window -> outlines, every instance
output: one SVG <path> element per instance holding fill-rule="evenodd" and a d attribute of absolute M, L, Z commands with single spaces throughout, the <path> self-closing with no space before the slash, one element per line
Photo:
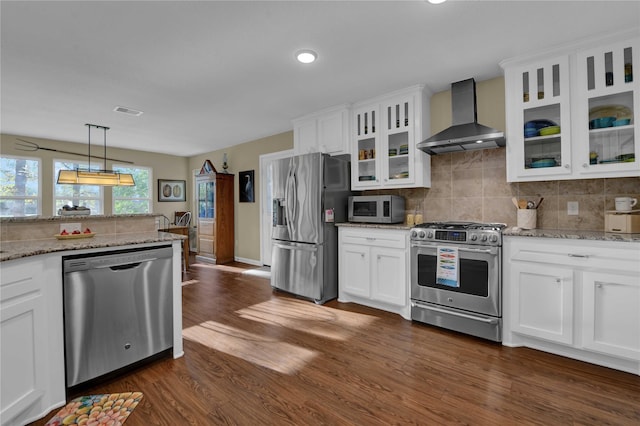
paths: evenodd
<path fill-rule="evenodd" d="M 9 217 L 19 217 L 40 215 L 41 211 L 41 194 L 40 190 L 41 186 L 40 178 L 41 172 L 39 159 L 24 157 L 5 156 L 0 158 L 0 216 Z"/>
<path fill-rule="evenodd" d="M 73 170 L 77 168 L 88 168 L 88 163 L 82 162 L 59 160 L 54 160 L 54 175 L 53 179 L 54 185 L 54 216 L 64 205 L 75 206 L 81 206 L 88 207 L 91 211 L 91 215 L 103 215 L 103 187 L 96 185 L 79 185 L 57 184 L 57 178 L 59 170 L 64 169 Z"/>
<path fill-rule="evenodd" d="M 133 175 L 136 186 L 116 186 L 112 187 L 112 194 L 113 214 L 134 214 L 151 213 L 152 207 L 152 189 L 151 182 L 152 174 L 150 168 L 114 165 L 113 170 L 123 173 L 129 173 Z"/>

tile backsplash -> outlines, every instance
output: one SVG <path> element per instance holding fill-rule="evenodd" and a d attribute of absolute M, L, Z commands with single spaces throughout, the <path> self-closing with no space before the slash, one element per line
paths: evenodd
<path fill-rule="evenodd" d="M 537 212 L 537 228 L 548 229 L 604 230 L 605 211 L 614 210 L 614 197 L 628 196 L 640 199 L 640 177 L 507 183 L 506 178 L 506 148 L 435 155 L 431 157 L 432 188 L 366 191 L 372 194 L 397 194 L 405 197 L 407 212 L 422 212 L 425 221 L 472 221 L 505 223 L 509 226 L 516 226 L 516 209 L 511 201 L 512 197 L 530 200 L 545 198 Z M 567 205 L 569 201 L 578 203 L 578 215 L 567 215 Z"/>

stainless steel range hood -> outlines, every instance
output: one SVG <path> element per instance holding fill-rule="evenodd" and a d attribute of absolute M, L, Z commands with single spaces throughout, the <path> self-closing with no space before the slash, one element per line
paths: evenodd
<path fill-rule="evenodd" d="M 468 79 L 452 84 L 451 94 L 452 98 L 452 126 L 440 132 L 417 144 L 417 148 L 430 154 L 494 148 L 505 146 L 506 141 L 503 132 L 481 124 L 477 123 L 477 111 L 475 79 Z"/>

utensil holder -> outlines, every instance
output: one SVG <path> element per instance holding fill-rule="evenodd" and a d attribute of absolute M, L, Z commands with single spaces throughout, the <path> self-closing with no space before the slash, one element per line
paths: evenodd
<path fill-rule="evenodd" d="M 524 229 L 535 229 L 537 224 L 537 209 L 517 209 L 517 227 Z"/>

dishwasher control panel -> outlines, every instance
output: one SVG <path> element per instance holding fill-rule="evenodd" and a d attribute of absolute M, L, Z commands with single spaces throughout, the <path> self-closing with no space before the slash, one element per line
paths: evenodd
<path fill-rule="evenodd" d="M 135 264 L 143 262 L 155 260 L 159 258 L 163 258 L 172 257 L 173 252 L 171 246 L 167 246 L 159 248 L 157 247 L 135 251 L 122 251 L 120 250 L 86 255 L 68 257 L 63 257 L 63 269 L 64 273 L 94 269 L 105 268 L 123 265 Z"/>

